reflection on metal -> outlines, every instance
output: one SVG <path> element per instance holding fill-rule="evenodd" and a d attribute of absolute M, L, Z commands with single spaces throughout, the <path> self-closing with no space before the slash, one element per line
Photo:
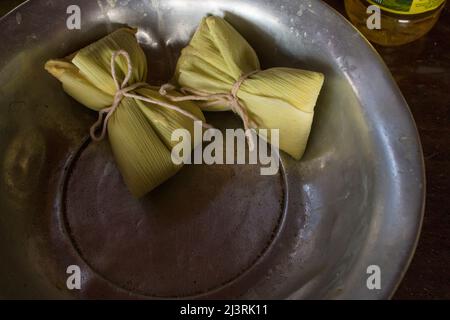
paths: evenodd
<path fill-rule="evenodd" d="M 101 1 L 77 0 L 82 12 L 82 32 L 66 30 L 66 9 L 71 1 L 33 0 L 21 6 L 19 24 L 16 11 L 0 21 L 0 177 L 0 296 L 10 298 L 127 298 L 161 296 L 224 298 L 387 298 L 392 294 L 404 273 L 414 249 L 421 222 L 424 200 L 424 175 L 421 149 L 415 126 L 405 102 L 384 64 L 366 40 L 338 14 L 319 0 L 141 1 Z M 325 73 L 326 81 L 316 108 L 315 120 L 305 156 L 300 162 L 282 155 L 282 175 L 262 178 L 253 166 L 187 166 L 175 177 L 140 202 L 130 198 L 107 149 L 108 144 L 94 145 L 84 140 L 96 115 L 66 96 L 59 84 L 42 69 L 46 60 L 67 55 L 125 23 L 139 28 L 139 36 L 148 57 L 151 83 L 163 83 L 170 79 L 180 50 L 189 40 L 200 20 L 207 14 L 220 14 L 238 29 L 256 50 L 264 68 L 275 66 L 301 67 Z M 81 290 L 66 291 L 67 265 L 79 265 L 83 273 Z M 232 114 L 207 114 L 208 122 L 221 129 L 239 127 L 239 121 Z M 381 290 L 369 290 L 366 285 L 368 265 L 378 265 L 383 272 Z"/>

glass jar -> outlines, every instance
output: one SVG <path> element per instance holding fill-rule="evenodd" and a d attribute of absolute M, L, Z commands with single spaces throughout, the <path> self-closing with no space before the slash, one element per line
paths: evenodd
<path fill-rule="evenodd" d="M 445 4 L 446 0 L 345 0 L 345 5 L 346 11 L 352 23 L 371 41 L 381 45 L 390 46 L 400 45 L 411 42 L 425 35 L 436 23 Z M 377 5 L 380 9 L 380 29 L 369 29 L 367 22 L 368 18 L 375 13 L 368 13 L 367 10 L 371 5 Z"/>

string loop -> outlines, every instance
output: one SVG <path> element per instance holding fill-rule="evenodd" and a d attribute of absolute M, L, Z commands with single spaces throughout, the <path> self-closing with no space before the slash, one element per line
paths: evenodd
<path fill-rule="evenodd" d="M 240 88 L 246 79 L 260 71 L 261 70 L 254 70 L 243 75 L 234 83 L 229 93 L 211 93 L 186 87 L 180 88 L 180 92 L 184 94 L 184 96 L 174 96 L 169 94 L 168 92 L 177 88 L 169 83 L 161 86 L 159 93 L 174 102 L 189 101 L 201 101 L 205 102 L 204 107 L 208 107 L 220 105 L 226 105 L 236 114 L 242 119 L 250 150 L 254 150 L 254 144 L 253 137 L 251 133 L 251 129 L 258 128 L 254 121 L 250 119 L 247 110 L 243 105 L 237 95 Z"/>
<path fill-rule="evenodd" d="M 194 121 L 201 121 L 204 128 L 211 128 L 211 126 L 205 123 L 200 119 L 191 113 L 175 105 L 154 99 L 150 97 L 145 97 L 135 94 L 129 93 L 141 87 L 149 86 L 146 82 L 141 82 L 128 86 L 128 83 L 131 79 L 133 68 L 130 56 L 125 50 L 119 50 L 114 52 L 111 58 L 111 74 L 117 91 L 116 91 L 112 105 L 99 111 L 98 115 L 98 119 L 90 129 L 90 135 L 92 139 L 97 142 L 103 140 L 106 134 L 108 123 L 111 117 L 119 106 L 121 101 L 125 97 L 131 98 L 142 101 L 161 106 L 162 107 L 173 110 L 190 118 Z M 127 73 L 121 84 L 119 82 L 116 71 L 116 61 L 119 56 L 125 57 L 127 64 Z M 101 126 L 101 134 L 97 136 L 96 133 Z"/>

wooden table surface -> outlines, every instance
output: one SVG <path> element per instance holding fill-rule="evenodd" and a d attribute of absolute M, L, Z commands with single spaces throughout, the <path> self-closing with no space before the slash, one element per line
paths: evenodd
<path fill-rule="evenodd" d="M 410 107 L 418 127 L 423 146 L 426 165 L 427 185 L 426 209 L 422 232 L 416 253 L 406 275 L 393 299 L 450 299 L 450 198 L 450 119 L 450 5 L 448 4 L 434 29 L 427 35 L 414 43 L 398 47 L 390 48 L 376 47 L 393 74 Z M 22 1 L 18 0 L 0 0 L 0 16 Z M 345 15 L 342 0 L 323 0 L 332 6 Z"/>

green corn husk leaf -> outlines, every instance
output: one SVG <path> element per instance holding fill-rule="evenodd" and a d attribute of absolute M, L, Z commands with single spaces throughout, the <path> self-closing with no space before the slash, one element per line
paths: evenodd
<path fill-rule="evenodd" d="M 156 105 L 131 98 L 124 97 L 108 123 L 108 135 L 117 164 L 129 189 L 134 196 L 141 197 L 175 174 L 182 167 L 174 164 L 171 158 L 171 151 L 176 142 L 171 142 L 171 135 L 174 129 L 183 128 L 189 130 L 193 136 L 193 120 L 175 111 Z M 120 29 L 79 51 L 70 60 L 49 60 L 45 66 L 46 70 L 62 82 L 64 90 L 72 97 L 92 110 L 98 111 L 112 105 L 116 89 L 111 73 L 110 61 L 114 52 L 122 49 L 129 53 L 133 67 L 133 71 L 128 86 L 138 82 L 145 82 L 147 77 L 147 65 L 146 58 L 135 37 L 135 31 L 131 29 Z M 167 103 L 175 104 L 158 94 L 158 88 L 150 86 L 137 88 L 133 93 L 146 97 L 151 97 Z M 125 57 L 119 56 L 116 61 L 116 71 L 120 84 L 128 71 Z M 190 102 L 175 103 L 180 107 L 204 121 L 204 117 L 198 106 Z M 195 148 L 193 140 L 191 144 Z"/>
<path fill-rule="evenodd" d="M 248 112 L 251 119 L 257 123 L 258 128 L 275 129 L 280 129 L 280 149 L 286 152 L 296 159 L 300 159 L 304 153 L 311 128 L 314 114 L 314 108 L 324 80 L 324 75 L 316 72 L 290 68 L 271 68 L 254 74 L 245 80 L 237 94 L 241 102 Z M 184 49 L 178 62 L 174 80 L 181 87 L 186 87 L 210 93 L 229 93 L 234 83 L 244 74 L 260 69 L 260 64 L 257 56 L 253 49 L 241 35 L 228 23 L 222 18 L 211 16 L 202 20 L 189 45 Z M 225 111 L 231 109 L 227 106 L 221 106 L 203 107 L 207 111 Z"/>

